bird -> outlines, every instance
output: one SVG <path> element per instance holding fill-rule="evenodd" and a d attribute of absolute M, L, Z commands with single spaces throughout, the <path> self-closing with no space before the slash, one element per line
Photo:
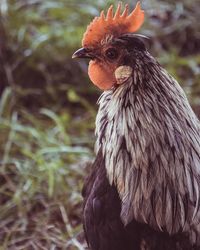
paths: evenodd
<path fill-rule="evenodd" d="M 82 47 L 73 54 L 72 58 L 89 58 L 88 74 L 90 79 L 102 92 L 98 102 L 99 107 L 96 119 L 96 128 L 95 159 L 91 166 L 91 171 L 85 181 L 83 188 L 83 226 L 89 249 L 94 250 L 194 250 L 200 249 L 200 122 L 191 107 L 184 91 L 176 80 L 160 65 L 147 48 L 146 42 L 148 38 L 141 34 L 136 33 L 144 22 L 145 14 L 139 1 L 129 14 L 129 6 L 119 3 L 115 12 L 112 4 L 108 9 L 106 15 L 103 10 L 88 26 L 83 36 Z"/>

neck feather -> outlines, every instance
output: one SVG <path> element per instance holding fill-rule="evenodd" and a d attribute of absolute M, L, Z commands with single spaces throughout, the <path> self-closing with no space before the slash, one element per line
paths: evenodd
<path fill-rule="evenodd" d="M 104 158 L 107 175 L 111 185 L 113 184 L 117 187 L 122 203 L 121 217 L 124 224 L 128 223 L 134 218 L 140 221 L 145 222 L 149 221 L 150 224 L 157 229 L 164 229 L 170 233 L 174 233 L 183 228 L 187 221 L 195 217 L 195 212 L 198 205 L 199 207 L 199 188 L 197 182 L 200 177 L 200 123 L 192 110 L 182 89 L 179 85 L 155 60 L 150 54 L 147 53 L 141 57 L 135 60 L 133 76 L 129 81 L 115 89 L 110 90 L 103 93 L 99 100 L 99 109 L 96 121 L 96 133 L 97 137 L 96 146 L 96 152 L 101 150 Z M 187 214 L 183 205 L 183 200 L 188 193 L 188 207 L 190 202 L 194 202 L 194 206 L 191 210 L 191 214 Z M 178 213 L 174 227 L 173 225 L 173 208 L 174 194 L 178 203 L 177 207 Z M 162 197 L 163 201 L 158 197 Z"/>

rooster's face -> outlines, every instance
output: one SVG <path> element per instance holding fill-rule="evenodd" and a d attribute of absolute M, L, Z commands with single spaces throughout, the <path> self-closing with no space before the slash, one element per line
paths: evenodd
<path fill-rule="evenodd" d="M 92 82 L 100 88 L 100 89 L 107 90 L 119 84 L 121 84 L 128 80 L 128 79 L 132 74 L 132 67 L 134 67 L 134 59 L 138 51 L 144 51 L 145 47 L 143 41 L 141 40 L 142 36 L 135 34 L 126 34 L 118 38 L 108 37 L 104 40 L 106 41 L 101 41 L 100 45 L 97 44 L 96 47 L 86 47 L 80 49 L 74 53 L 73 57 L 86 58 L 90 58 L 91 60 L 89 64 L 88 74 Z"/>
<path fill-rule="evenodd" d="M 120 15 L 121 8 L 121 4 L 119 4 L 116 12 L 113 18 L 113 7 L 111 6 L 108 11 L 107 15 L 105 18 L 103 11 L 99 17 L 94 19 L 92 23 L 88 27 L 84 35 L 82 43 L 83 47 L 73 54 L 73 58 L 77 57 L 82 58 L 90 58 L 91 60 L 89 64 L 88 73 L 91 81 L 101 89 L 106 90 L 110 89 L 118 84 L 121 84 L 126 81 L 131 77 L 134 64 L 134 52 L 138 50 L 145 50 L 145 46 L 141 40 L 141 36 L 129 32 L 133 32 L 139 28 L 143 22 L 144 18 L 144 12 L 140 8 L 140 4 L 138 3 L 134 11 L 128 16 L 128 7 L 126 4 L 124 12 Z"/>

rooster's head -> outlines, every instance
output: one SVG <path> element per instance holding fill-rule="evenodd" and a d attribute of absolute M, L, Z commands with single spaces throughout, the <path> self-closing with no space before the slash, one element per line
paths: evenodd
<path fill-rule="evenodd" d="M 93 21 L 89 25 L 83 37 L 82 44 L 82 48 L 78 50 L 73 54 L 73 58 L 90 58 L 91 60 L 89 64 L 88 73 L 91 81 L 101 89 L 106 90 L 110 89 L 118 84 L 125 83 L 132 74 L 132 68 L 134 55 L 134 51 L 141 50 L 145 50 L 145 47 L 141 39 L 142 36 L 132 33 L 138 30 L 144 21 L 144 11 L 140 7 L 140 3 L 138 2 L 134 10 L 128 15 L 128 5 L 125 6 L 123 13 L 121 13 L 121 3 L 119 3 L 115 14 L 113 16 L 113 6 L 110 6 L 105 17 L 103 10 L 99 17 L 95 17 Z"/>

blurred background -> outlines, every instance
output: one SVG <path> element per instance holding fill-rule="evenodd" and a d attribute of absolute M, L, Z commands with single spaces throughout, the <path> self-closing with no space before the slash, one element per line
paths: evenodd
<path fill-rule="evenodd" d="M 87 74 L 87 62 L 83 60 L 72 60 L 71 56 L 74 51 L 81 46 L 81 39 L 87 25 L 102 9 L 106 8 L 112 3 L 117 6 L 117 1 L 86 0 L 0 0 L 0 7 L 0 154 L 0 249 L 84 249 L 81 221 L 81 190 L 84 178 L 88 171 L 88 163 L 93 160 L 94 130 L 94 124 L 97 107 L 96 102 L 100 92 L 89 82 Z M 200 115 L 200 24 L 199 19 L 200 7 L 199 0 L 180 0 L 176 1 L 168 0 L 142 0 L 142 5 L 146 12 L 146 19 L 140 33 L 150 37 L 149 50 L 168 71 L 177 79 L 184 89 L 197 115 Z M 132 7 L 137 3 L 133 0 L 127 1 Z"/>

